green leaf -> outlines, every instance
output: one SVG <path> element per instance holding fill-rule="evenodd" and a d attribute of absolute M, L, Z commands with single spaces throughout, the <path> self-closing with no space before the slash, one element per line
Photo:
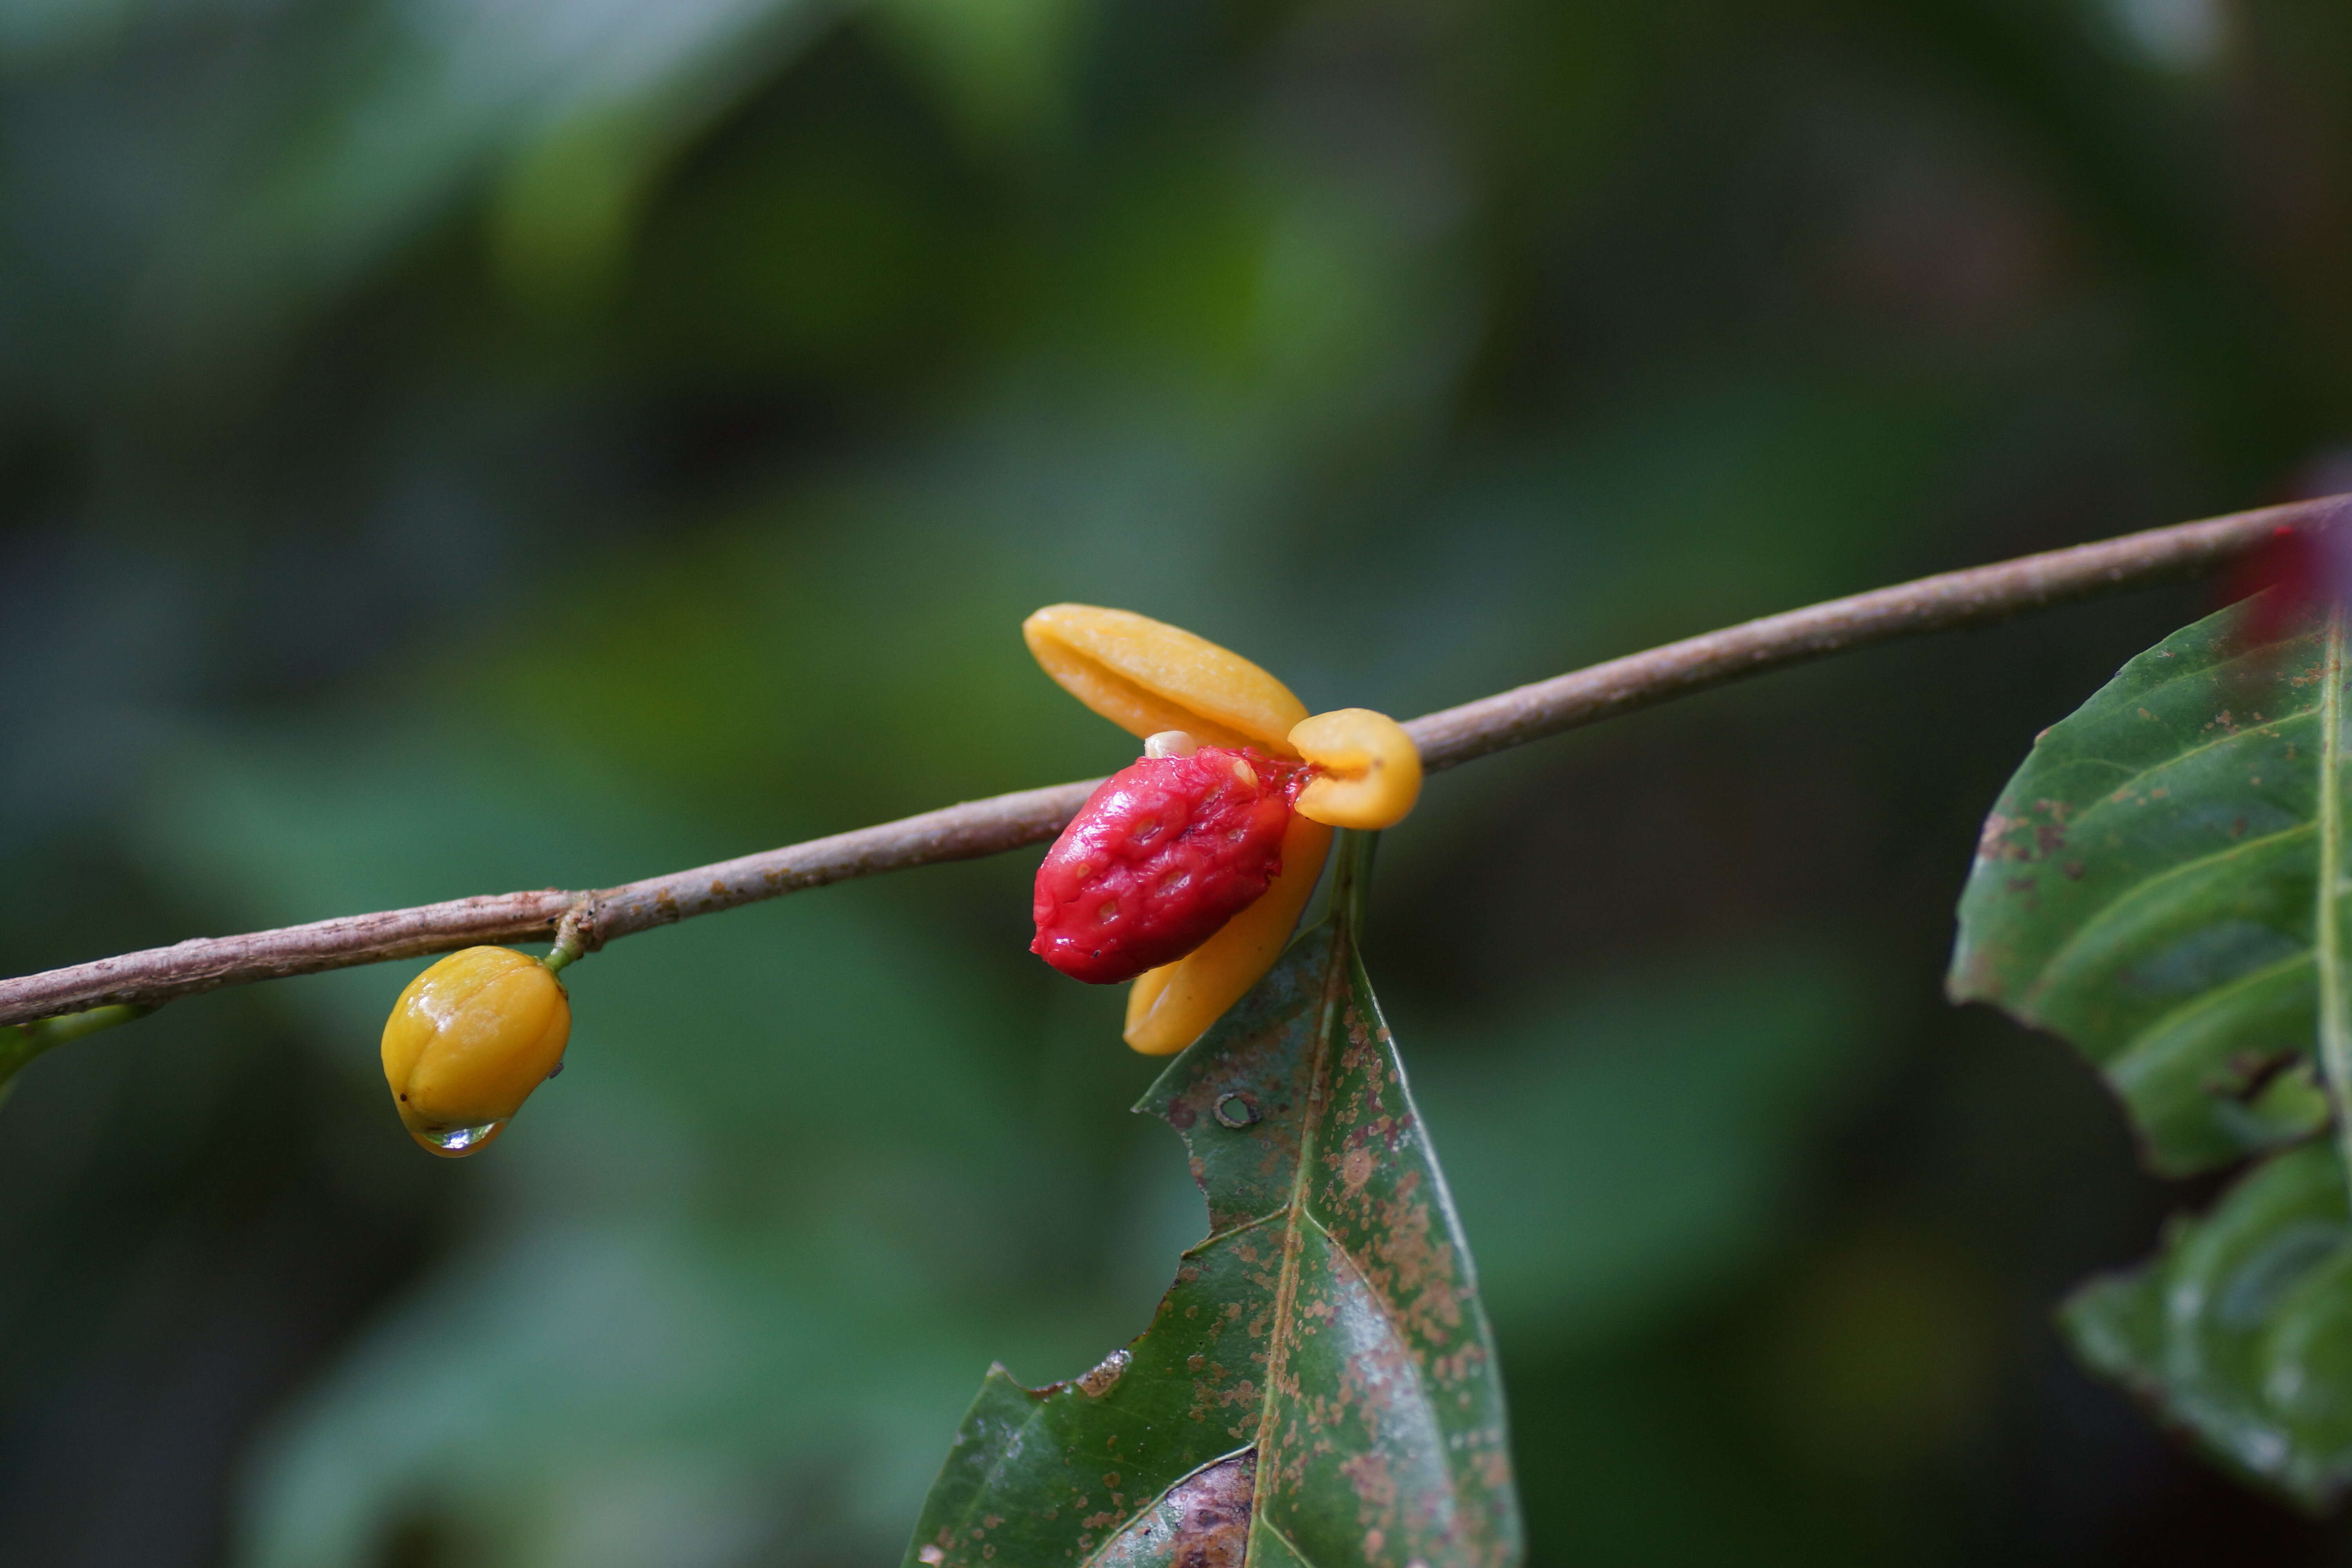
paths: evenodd
<path fill-rule="evenodd" d="M 2088 1364 L 2156 1403 L 2224 1462 L 2316 1508 L 2335 1498 L 2352 1475 L 2352 1250 L 2343 1166 L 2331 1145 L 2316 1142 L 2280 1155 L 2245 1176 L 2204 1218 L 2173 1224 L 2159 1258 L 2134 1271 L 2092 1282 L 2064 1307 L 2062 1322 Z"/>
<path fill-rule="evenodd" d="M 1954 1000 L 1983 1000 L 2068 1039 L 2095 1062 L 2130 1110 L 2153 1169 L 2170 1175 L 2211 1169 L 2309 1136 L 2329 1119 L 2315 1054 L 2323 985 L 2341 1016 L 2343 961 L 2336 899 L 2320 900 L 2323 865 L 2341 864 L 2342 792 L 2327 723 L 2336 698 L 2324 673 L 2340 659 L 2325 623 L 2265 633 L 2242 605 L 2205 619 L 2135 659 L 2080 710 L 2042 734 L 1987 820 L 1959 910 L 1959 934 L 1948 984 Z"/>
<path fill-rule="evenodd" d="M 2323 1132 L 2352 1078 L 2346 996 L 2343 612 L 2273 630 L 2258 601 L 2210 616 L 2136 659 L 2079 710 L 2043 734 L 1989 817 L 1965 895 L 1949 988 L 1955 999 L 1984 999 L 2071 1040 L 2097 1064 L 2130 1110 L 2152 1166 L 2167 1174 L 2209 1170 L 2303 1142 L 2256 1165 L 2203 1219 L 2174 1221 L 2156 1258 L 2132 1273 L 2092 1283 L 2064 1309 L 2063 1324 L 2084 1362 L 2147 1398 L 2229 1466 L 2317 1507 L 2352 1480 L 2352 1243 L 2343 1156 Z"/>
<path fill-rule="evenodd" d="M 1466 1246 L 1355 948 L 1370 836 L 1346 835 L 1331 920 L 1299 938 L 1257 988 L 1170 1067 L 1136 1109 L 1164 1118 L 1184 1139 L 1209 1205 L 1211 1235 L 1187 1252 L 1149 1331 L 1082 1377 L 1032 1392 L 993 1368 L 961 1428 L 908 1551 L 910 1566 L 1056 1563 L 1500 1568 L 1519 1561 L 1520 1539 L 1498 1368 Z"/>

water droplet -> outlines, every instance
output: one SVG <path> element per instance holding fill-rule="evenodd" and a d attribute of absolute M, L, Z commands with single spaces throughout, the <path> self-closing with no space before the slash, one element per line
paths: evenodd
<path fill-rule="evenodd" d="M 429 1152 L 444 1157 L 457 1158 L 476 1152 L 495 1140 L 508 1123 L 504 1120 L 477 1126 L 445 1130 L 409 1129 L 414 1139 Z"/>
<path fill-rule="evenodd" d="M 1213 1114 L 1221 1124 L 1230 1129 L 1238 1130 L 1251 1125 L 1261 1120 L 1262 1112 L 1254 1096 L 1245 1091 L 1232 1091 L 1219 1097 L 1213 1104 Z"/>

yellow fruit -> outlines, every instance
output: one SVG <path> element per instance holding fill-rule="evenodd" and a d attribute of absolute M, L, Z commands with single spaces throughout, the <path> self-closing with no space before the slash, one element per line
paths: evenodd
<path fill-rule="evenodd" d="M 1286 758 L 1296 754 L 1286 736 L 1307 715 L 1304 704 L 1280 682 L 1259 667 L 1193 634 L 1130 612 L 1077 605 L 1055 605 L 1041 609 L 1024 622 L 1024 638 L 1048 674 L 1092 710 L 1141 738 L 1170 731 L 1184 731 L 1201 744 L 1231 748 L 1253 745 Z"/>
<path fill-rule="evenodd" d="M 568 997 L 556 975 L 536 958 L 501 947 L 468 948 L 441 960 L 415 978 L 397 999 L 383 1031 L 380 1055 L 402 1121 L 419 1142 L 438 1154 L 469 1153 L 489 1141 L 535 1088 L 561 1066 L 571 1024 Z"/>
<path fill-rule="evenodd" d="M 1333 827 L 1378 830 L 1395 825 L 1412 809 L 1422 786 L 1423 766 L 1417 749 L 1402 726 L 1383 714 L 1366 709 L 1344 709 L 1316 715 L 1293 727 L 1287 737 L 1297 754 L 1318 766 L 1318 774 L 1302 792 L 1296 802 L 1297 812 Z"/>
<path fill-rule="evenodd" d="M 1280 955 L 1318 881 L 1331 840 L 1330 828 L 1296 813 L 1286 826 L 1282 847 L 1282 870 L 1264 893 L 1185 958 L 1138 976 L 1130 990 L 1125 1032 L 1127 1042 L 1140 1054 L 1163 1057 L 1183 1049 L 1261 980 Z"/>

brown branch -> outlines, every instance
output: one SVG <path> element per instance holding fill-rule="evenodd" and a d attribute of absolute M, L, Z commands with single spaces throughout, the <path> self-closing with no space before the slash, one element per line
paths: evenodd
<path fill-rule="evenodd" d="M 1053 838 L 1099 781 L 1085 781 L 964 803 L 908 818 L 598 891 L 539 890 L 478 897 L 229 937 L 205 938 L 0 982 L 0 1026 L 110 1004 L 152 1005 L 231 984 L 445 952 L 473 944 L 550 940 L 571 911 L 589 950 L 632 932 L 853 878 L 1001 852 Z M 2352 498 L 2341 495 L 2169 527 L 1879 589 L 1693 637 L 1422 717 L 1406 725 L 1432 771 L 1753 675 L 1895 638 L 1992 623 L 2057 604 L 2201 574 L 2239 556 L 2282 529 L 2323 524 Z"/>
<path fill-rule="evenodd" d="M 1939 631 L 1989 625 L 2051 606 L 2139 586 L 2198 576 L 2232 561 L 2283 530 L 2324 525 L 2352 502 L 2352 495 L 2337 495 L 2181 524 L 1916 580 L 1759 619 L 1601 664 L 1432 714 L 1408 724 L 1429 768 L 1441 768 L 1741 679 L 1874 644 Z"/>

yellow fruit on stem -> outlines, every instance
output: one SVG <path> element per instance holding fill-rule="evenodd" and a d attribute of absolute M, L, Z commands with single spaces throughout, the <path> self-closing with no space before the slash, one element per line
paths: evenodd
<path fill-rule="evenodd" d="M 403 1122 L 418 1142 L 435 1153 L 452 1156 L 473 1152 L 493 1139 L 535 1088 L 561 1067 L 572 1023 L 566 992 L 553 973 L 541 960 L 508 949 L 485 946 L 467 949 L 441 960 L 415 978 L 397 999 L 383 1033 L 382 1064 Z"/>
<path fill-rule="evenodd" d="M 1332 830 L 1301 814 L 1294 814 L 1286 829 L 1281 850 L 1282 869 L 1265 892 L 1186 957 L 1137 977 L 1130 989 L 1125 1032 L 1126 1041 L 1141 1055 L 1166 1056 L 1182 1050 L 1264 977 L 1282 952 L 1318 881 L 1329 847 Z"/>
<path fill-rule="evenodd" d="M 1251 662 L 1188 631 L 1129 612 L 1066 603 L 1039 609 L 1024 623 L 1024 637 L 1045 671 L 1089 708 L 1141 738 L 1170 731 L 1184 731 L 1200 744 L 1237 749 L 1248 744 L 1286 758 L 1296 754 L 1286 736 L 1307 715 L 1306 706 L 1277 679 Z"/>
<path fill-rule="evenodd" d="M 1291 729 L 1287 738 L 1298 754 L 1316 766 L 1317 774 L 1297 797 L 1297 809 L 1307 816 L 1335 827 L 1371 830 L 1391 826 L 1410 813 L 1419 795 L 1423 767 L 1417 749 L 1403 727 L 1387 716 L 1367 709 L 1343 709 L 1315 715 Z"/>

